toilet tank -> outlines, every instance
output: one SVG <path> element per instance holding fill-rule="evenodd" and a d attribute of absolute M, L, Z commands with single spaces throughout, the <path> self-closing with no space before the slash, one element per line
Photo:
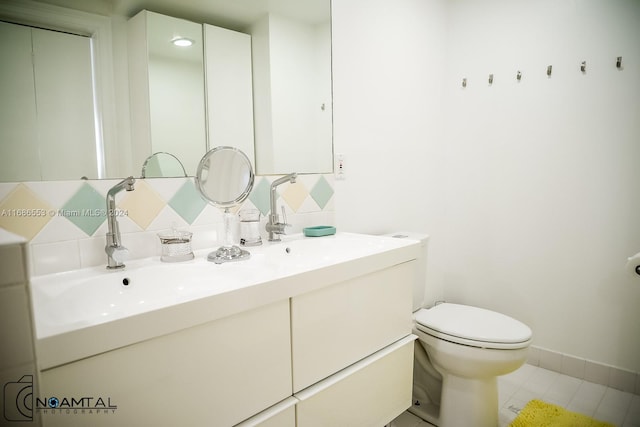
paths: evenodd
<path fill-rule="evenodd" d="M 417 261 L 416 277 L 414 278 L 413 289 L 413 312 L 423 308 L 425 303 L 426 283 L 427 251 L 427 245 L 429 237 L 428 234 L 416 232 L 396 232 L 394 233 L 385 234 L 385 236 L 414 240 L 420 242 L 421 248 Z"/>

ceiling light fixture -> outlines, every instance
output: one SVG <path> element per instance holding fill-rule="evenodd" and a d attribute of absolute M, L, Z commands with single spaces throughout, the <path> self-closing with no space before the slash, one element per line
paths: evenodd
<path fill-rule="evenodd" d="M 188 47 L 193 45 L 194 41 L 191 39 L 183 37 L 177 37 L 171 40 L 171 41 L 175 46 L 184 47 Z"/>

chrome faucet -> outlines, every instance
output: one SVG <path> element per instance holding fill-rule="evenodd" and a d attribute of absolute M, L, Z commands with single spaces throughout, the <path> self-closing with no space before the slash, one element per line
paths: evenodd
<path fill-rule="evenodd" d="M 108 259 L 107 269 L 119 269 L 125 267 L 124 261 L 128 255 L 128 249 L 121 244 L 121 237 L 117 220 L 115 198 L 116 194 L 123 190 L 130 191 L 134 190 L 135 179 L 130 176 L 112 187 L 108 192 L 106 198 L 108 231 L 106 235 L 106 244 L 105 249 Z"/>
<path fill-rule="evenodd" d="M 281 240 L 279 235 L 284 234 L 285 227 L 291 225 L 286 223 L 286 218 L 283 205 L 283 223 L 279 222 L 276 205 L 277 196 L 276 187 L 286 182 L 295 183 L 297 178 L 297 173 L 292 173 L 275 180 L 270 187 L 270 209 L 269 220 L 265 227 L 268 234 L 268 240 L 277 242 Z"/>

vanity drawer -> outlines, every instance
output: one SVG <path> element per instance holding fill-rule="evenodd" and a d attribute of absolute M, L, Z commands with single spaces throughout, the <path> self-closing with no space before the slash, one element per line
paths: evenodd
<path fill-rule="evenodd" d="M 298 400 L 293 397 L 289 397 L 281 402 L 242 422 L 233 427 L 296 427 L 295 411 Z"/>
<path fill-rule="evenodd" d="M 295 297 L 291 299 L 292 354 L 293 372 L 293 392 L 297 392 L 370 355 L 386 346 L 411 333 L 412 284 L 415 276 L 416 261 L 410 261 L 398 265 Z"/>
<path fill-rule="evenodd" d="M 289 299 L 105 353 L 41 372 L 39 396 L 77 399 L 85 396 L 102 397 L 105 403 L 109 401 L 118 408 L 100 415 L 66 413 L 42 414 L 43 426 L 123 426 L 146 425 L 174 427 L 184 425 L 232 426 L 292 395 L 291 374 L 289 312 Z"/>
<path fill-rule="evenodd" d="M 299 401 L 296 408 L 297 427 L 356 426 L 381 426 L 387 424 L 411 406 L 413 373 L 413 356 L 415 335 L 409 335 L 359 362 L 294 395 Z"/>

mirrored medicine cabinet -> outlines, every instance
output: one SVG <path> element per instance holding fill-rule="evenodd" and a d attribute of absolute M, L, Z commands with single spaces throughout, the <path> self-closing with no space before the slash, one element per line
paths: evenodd
<path fill-rule="evenodd" d="M 16 170 L 45 169 L 58 171 L 56 176 L 48 176 L 40 172 L 2 176 L 0 181 L 15 181 L 112 178 L 131 174 L 140 176 L 143 163 L 154 152 L 166 152 L 178 158 L 184 165 L 187 175 L 194 176 L 198 159 L 212 147 L 224 145 L 238 147 L 250 156 L 258 175 L 285 174 L 294 170 L 303 173 L 329 173 L 333 170 L 331 71 L 330 0 L 310 0 L 304 9 L 295 2 L 282 1 L 258 3 L 250 0 L 213 0 L 201 11 L 196 2 L 187 2 L 181 7 L 174 2 L 143 0 L 124 0 L 114 5 L 105 27 L 114 28 L 113 44 L 104 44 L 106 30 L 101 32 L 101 40 L 91 39 L 91 32 L 70 28 L 71 32 L 91 40 L 91 53 L 101 55 L 98 59 L 88 56 L 89 76 L 104 82 L 93 90 L 99 99 L 94 100 L 89 119 L 78 119 L 77 115 L 58 122 L 61 129 L 70 129 L 89 121 L 89 137 L 81 136 L 82 146 L 47 156 L 42 149 L 34 149 L 32 157 L 14 148 L 23 143 L 13 135 L 3 135 L 0 144 L 21 154 L 13 161 Z M 145 42 L 149 42 L 148 52 L 155 57 L 148 64 L 149 80 L 161 81 L 162 91 L 155 93 L 151 84 L 144 88 L 128 75 L 124 80 L 129 87 L 131 99 L 146 90 L 149 108 L 161 108 L 160 116 L 148 122 L 146 133 L 159 135 L 157 145 L 154 137 L 141 138 L 134 104 L 122 106 L 122 101 L 99 92 L 106 87 L 114 92 L 123 92 L 121 76 L 105 86 L 104 79 L 113 74 L 114 65 L 106 63 L 105 58 L 136 68 L 128 57 L 132 38 L 119 33 L 128 25 L 111 25 L 116 21 L 125 21 L 144 11 L 155 9 L 165 24 L 147 23 Z M 244 45 L 245 79 L 248 95 L 234 96 L 238 91 L 213 96 L 206 91 L 225 89 L 224 76 L 215 76 L 216 66 L 208 65 L 207 49 L 216 46 L 223 56 L 238 55 L 233 46 Z M 173 20 L 192 25 L 193 31 L 188 37 L 194 40 L 190 55 L 185 48 L 179 53 L 182 66 L 166 52 L 171 40 L 158 40 L 165 36 L 153 30 L 169 28 L 166 23 Z M 106 125 L 100 121 L 110 116 L 110 127 L 128 130 L 120 118 L 130 113 L 131 138 L 115 131 L 100 133 Z M 52 14 L 48 10 L 26 24 L 60 30 L 60 19 L 49 25 L 47 21 Z M 68 103 L 68 90 L 61 85 L 51 103 L 61 105 Z M 77 169 L 69 166 L 79 152 L 87 152 L 88 160 L 81 160 L 88 167 Z M 237 43 L 221 40 L 220 34 L 238 35 L 246 41 Z M 72 0 L 58 0 L 55 5 L 72 9 L 80 6 Z M 0 121 L 21 123 L 24 117 L 6 114 Z M 170 70 L 190 69 L 188 77 L 174 77 Z M 0 6 L 0 20 L 21 21 L 9 15 Z M 53 135 L 45 133 L 39 137 L 44 147 Z M 151 41 L 163 43 L 164 48 L 151 47 Z M 69 145 L 64 134 L 60 138 L 64 147 Z M 113 55 L 105 53 L 105 46 L 112 49 Z M 9 53 L 2 49 L 3 63 Z M 160 69 L 154 69 L 154 62 L 163 64 Z M 237 70 L 231 73 L 237 77 L 243 74 Z M 241 99 L 240 106 L 232 104 Z M 135 36 L 137 43 L 144 39 Z"/>

